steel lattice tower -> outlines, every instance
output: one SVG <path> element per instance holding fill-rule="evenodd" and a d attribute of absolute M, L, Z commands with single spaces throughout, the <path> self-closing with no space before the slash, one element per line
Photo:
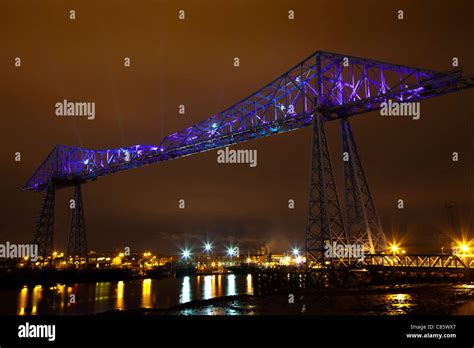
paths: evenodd
<path fill-rule="evenodd" d="M 55 192 L 55 185 L 52 180 L 48 185 L 45 193 L 43 199 L 42 208 L 38 219 L 34 237 L 33 243 L 38 245 L 38 255 L 43 257 L 44 259 L 51 254 L 53 247 L 54 221 Z"/>
<path fill-rule="evenodd" d="M 309 265 L 316 263 L 324 264 L 324 248 L 326 243 L 331 243 L 346 244 L 347 240 L 336 187 L 329 150 L 326 138 L 323 121 L 324 114 L 316 113 L 314 117 L 313 126 L 313 133 L 311 163 L 310 183 L 309 194 L 309 211 L 308 222 L 306 230 L 306 258 Z"/>
<path fill-rule="evenodd" d="M 81 183 L 76 183 L 74 190 L 74 208 L 71 208 L 70 221 L 69 240 L 68 238 L 67 256 L 75 258 L 78 257 L 87 257 L 88 252 L 87 245 L 84 217 L 82 197 L 81 190 Z"/>
<path fill-rule="evenodd" d="M 345 195 L 346 228 L 350 243 L 363 245 L 366 252 L 374 253 L 386 250 L 386 239 L 375 206 L 357 148 L 349 121 L 345 118 L 341 118 L 341 127 L 343 151 Z"/>

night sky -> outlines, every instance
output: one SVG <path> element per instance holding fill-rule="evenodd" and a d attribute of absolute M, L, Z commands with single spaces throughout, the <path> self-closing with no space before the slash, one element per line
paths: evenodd
<path fill-rule="evenodd" d="M 465 74 L 474 74 L 472 17 L 474 6 L 472 1 L 265 1 L 25 1 L 1 0 L 0 5 L 0 91 L 1 119 L 0 242 L 31 242 L 40 207 L 41 194 L 21 191 L 22 186 L 56 144 L 98 149 L 144 144 L 158 144 L 165 135 L 194 124 L 221 111 L 257 90 L 315 51 L 322 50 L 442 71 L 450 70 L 452 57 L 457 57 Z M 89 249 L 103 251 L 131 246 L 132 250 L 149 249 L 163 253 L 174 253 L 186 244 L 197 248 L 206 237 L 219 244 L 236 243 L 243 254 L 265 244 L 277 253 L 295 245 L 302 246 L 306 222 L 311 130 L 306 129 L 236 145 L 235 149 L 258 149 L 258 166 L 217 164 L 217 150 L 103 177 L 82 187 Z M 449 233 L 470 230 L 472 239 L 474 196 L 473 90 L 465 91 L 422 101 L 420 121 L 400 117 L 382 118 L 377 111 L 352 118 L 352 125 L 383 226 L 388 236 L 404 237 L 403 246 L 410 251 L 439 251 L 442 243 L 448 248 Z M 68 232 L 68 203 L 73 190 L 67 189 L 56 192 L 55 246 L 64 250 Z M 96 119 L 55 116 L 54 104 L 63 100 L 96 102 Z M 338 184 L 341 190 L 340 137 L 338 122 L 326 123 Z M 14 57 L 22 57 L 22 67 L 14 68 Z M 131 57 L 131 68 L 123 67 L 123 57 Z M 178 199 L 186 199 L 186 210 L 178 209 Z M 397 209 L 397 199 L 405 199 L 405 210 Z M 460 162 L 452 163 L 452 151 L 459 152 Z M 297 201 L 294 211 L 287 208 L 289 198 Z M 179 9 L 186 10 L 186 20 L 178 20 Z M 186 105 L 186 115 L 178 115 L 179 104 Z M 233 68 L 233 57 L 240 57 L 240 68 Z M 397 20 L 398 9 L 404 10 L 405 20 Z M 14 162 L 14 153 L 21 152 L 22 162 Z M 295 20 L 288 20 L 288 10 L 295 10 Z M 76 20 L 69 20 L 70 9 L 76 10 Z M 454 202 L 451 219 L 446 202 Z"/>

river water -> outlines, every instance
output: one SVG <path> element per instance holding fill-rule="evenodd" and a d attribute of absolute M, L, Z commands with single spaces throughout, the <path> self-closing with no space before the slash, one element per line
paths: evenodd
<path fill-rule="evenodd" d="M 124 310 L 144 308 L 166 308 L 196 300 L 205 300 L 224 296 L 247 295 L 253 295 L 252 275 L 241 275 L 227 274 L 220 275 L 186 276 L 182 278 L 148 279 L 125 281 L 89 283 L 82 283 L 69 285 L 61 284 L 50 286 L 39 285 L 17 289 L 0 289 L 0 314 L 36 315 L 51 314 L 92 314 L 115 310 Z M 75 299 L 75 303 L 72 303 L 71 298 Z"/>
<path fill-rule="evenodd" d="M 167 314 L 192 315 L 227 315 L 282 314 L 297 315 L 302 313 L 320 315 L 347 315 L 356 314 L 379 315 L 428 314 L 451 314 L 474 315 L 474 283 L 456 284 L 428 284 L 385 286 L 374 286 L 362 288 L 323 290 L 296 296 L 295 303 L 289 303 L 287 295 L 254 297 L 252 275 L 215 275 L 186 276 L 182 278 L 148 279 L 125 281 L 69 284 L 57 284 L 53 286 L 40 285 L 18 288 L 0 288 L 0 314 L 13 315 L 34 315 L 63 314 L 70 315 L 95 314 L 115 310 L 124 310 L 149 309 L 152 313 L 155 308 L 165 309 L 182 304 L 189 305 L 169 310 Z M 211 300 L 192 304 L 189 302 L 197 300 Z M 225 296 L 251 295 L 232 298 L 224 298 Z"/>

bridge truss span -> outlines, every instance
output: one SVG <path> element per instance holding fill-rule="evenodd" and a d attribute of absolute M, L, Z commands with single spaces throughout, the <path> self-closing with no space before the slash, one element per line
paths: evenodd
<path fill-rule="evenodd" d="M 95 179 L 102 176 L 125 170 L 223 147 L 249 140 L 306 127 L 312 124 L 314 112 L 319 111 L 324 113 L 326 121 L 352 116 L 364 112 L 380 109 L 382 103 L 389 100 L 400 101 L 415 101 L 474 86 L 472 80 L 464 77 L 460 72 L 443 73 L 332 53 L 318 51 L 313 54 L 256 92 L 221 112 L 187 128 L 166 136 L 159 145 L 136 145 L 127 147 L 96 150 L 59 145 L 55 146 L 47 158 L 25 184 L 22 190 L 31 191 L 45 191 L 50 180 L 57 180 L 56 188 L 73 186 L 77 183 Z"/>

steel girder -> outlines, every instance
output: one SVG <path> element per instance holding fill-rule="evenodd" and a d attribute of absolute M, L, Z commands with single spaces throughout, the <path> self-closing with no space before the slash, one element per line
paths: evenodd
<path fill-rule="evenodd" d="M 135 145 L 130 147 L 95 150 L 57 145 L 42 164 L 24 186 L 23 190 L 44 191 L 52 179 L 56 180 L 57 188 L 72 186 L 77 182 L 93 180 L 98 177 L 133 168 L 223 147 L 241 142 L 298 129 L 311 125 L 314 111 L 323 112 L 325 121 L 337 119 L 342 115 L 346 117 L 369 111 L 380 109 L 382 103 L 391 100 L 403 102 L 420 100 L 474 86 L 473 80 L 462 76 L 460 72 L 443 73 L 320 51 L 313 54 L 253 94 L 219 113 L 195 125 L 166 136 L 159 145 Z M 318 105 L 313 104 L 317 98 Z"/>
<path fill-rule="evenodd" d="M 67 251 L 67 256 L 75 258 L 77 257 L 81 258 L 82 257 L 86 258 L 88 254 L 87 241 L 86 236 L 84 216 L 81 189 L 81 184 L 77 182 L 74 188 L 74 208 L 71 208 L 70 221 L 70 227 Z"/>
<path fill-rule="evenodd" d="M 449 254 L 443 255 L 398 255 L 377 254 L 373 255 L 368 255 L 361 264 L 364 266 L 391 267 L 414 269 L 430 268 L 434 271 L 441 268 L 448 269 L 465 269 L 474 268 L 474 257 L 470 256 L 450 255 Z"/>
<path fill-rule="evenodd" d="M 341 125 L 343 158 L 345 193 L 345 218 L 347 235 L 350 243 L 364 245 L 364 251 L 368 253 L 384 252 L 386 249 L 386 239 L 374 201 L 371 194 L 367 180 L 354 138 L 350 124 L 347 118 L 341 118 Z"/>

